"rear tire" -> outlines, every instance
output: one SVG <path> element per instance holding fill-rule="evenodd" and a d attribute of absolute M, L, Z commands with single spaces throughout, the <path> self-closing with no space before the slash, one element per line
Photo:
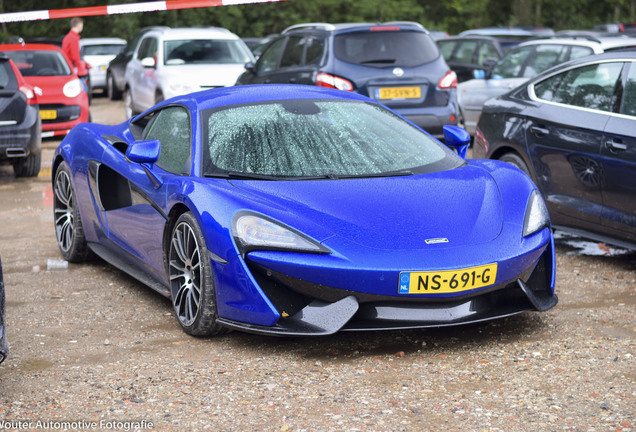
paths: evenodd
<path fill-rule="evenodd" d="M 511 152 L 506 153 L 499 158 L 499 160 L 503 161 L 515 166 L 521 170 L 530 177 L 531 175 L 529 169 L 522 157 L 515 153 Z"/>
<path fill-rule="evenodd" d="M 168 248 L 168 276 L 171 286 L 171 297 L 176 315 L 183 330 L 188 334 L 195 336 L 211 336 L 225 333 L 229 330 L 217 323 L 217 307 L 213 273 L 203 235 L 192 212 L 186 212 L 179 217 L 173 229 Z"/>
<path fill-rule="evenodd" d="M 24 158 L 17 159 L 13 161 L 13 165 L 14 171 L 16 177 L 34 177 L 38 175 L 41 167 L 41 153 L 36 154 L 32 154 Z"/>

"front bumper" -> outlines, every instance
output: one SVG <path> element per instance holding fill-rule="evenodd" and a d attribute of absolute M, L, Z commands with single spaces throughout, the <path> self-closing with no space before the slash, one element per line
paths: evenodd
<path fill-rule="evenodd" d="M 558 299 L 554 292 L 554 246 L 550 241 L 547 247 L 538 252 L 538 258 L 533 259 L 527 269 L 511 279 L 480 291 L 453 297 L 400 297 L 357 292 L 319 285 L 276 272 L 249 260 L 245 263 L 253 279 L 254 286 L 259 288 L 252 295 L 259 293 L 279 314 L 272 324 L 258 322 L 258 318 L 249 313 L 243 315 L 234 313 L 226 307 L 240 300 L 237 296 L 226 302 L 224 293 L 218 289 L 220 323 L 231 328 L 253 333 L 284 336 L 308 336 L 327 335 L 342 331 L 386 330 L 438 327 L 474 323 L 510 316 L 528 311 L 544 311 L 556 306 Z M 268 314 L 254 303 L 251 313 L 261 312 L 261 319 Z"/>

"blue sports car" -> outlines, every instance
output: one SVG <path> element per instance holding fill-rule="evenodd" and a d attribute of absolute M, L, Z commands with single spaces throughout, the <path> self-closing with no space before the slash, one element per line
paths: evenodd
<path fill-rule="evenodd" d="M 336 90 L 297 85 L 256 85 L 215 89 L 172 98 L 119 125 L 82 124 L 74 128 L 55 151 L 53 166 L 55 228 L 59 249 L 66 260 L 79 263 L 95 254 L 171 299 L 179 322 L 186 334 L 216 335 L 230 329 L 273 335 L 327 335 L 338 331 L 419 328 L 471 323 L 554 307 L 555 255 L 550 221 L 542 196 L 527 175 L 509 164 L 494 160 L 467 161 L 428 134 L 380 104 L 364 96 Z M 464 130 L 449 125 L 445 130 L 446 144 L 462 153 L 470 139 Z"/>

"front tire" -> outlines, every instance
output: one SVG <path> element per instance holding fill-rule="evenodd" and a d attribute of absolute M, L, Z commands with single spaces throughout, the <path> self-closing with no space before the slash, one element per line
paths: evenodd
<path fill-rule="evenodd" d="M 127 87 L 124 92 L 124 102 L 125 114 L 128 119 L 132 117 L 136 114 L 134 107 L 134 102 L 131 90 Z"/>
<path fill-rule="evenodd" d="M 117 87 L 114 76 L 112 74 L 108 74 L 107 79 L 107 90 L 108 96 L 110 100 L 117 100 L 121 99 L 122 95 L 122 93 Z"/>
<path fill-rule="evenodd" d="M 176 315 L 183 330 L 188 334 L 195 336 L 210 336 L 224 333 L 229 331 L 217 323 L 216 295 L 213 274 L 203 235 L 192 213 L 188 212 L 179 217 L 172 231 L 168 253 L 168 275 L 171 286 L 171 297 Z"/>
<path fill-rule="evenodd" d="M 70 262 L 79 262 L 86 261 L 91 254 L 84 235 L 83 228 L 79 212 L 75 190 L 72 181 L 72 177 L 70 169 L 66 162 L 62 162 L 59 166 L 55 174 L 53 186 L 54 190 L 54 220 L 57 242 L 63 258 Z"/>

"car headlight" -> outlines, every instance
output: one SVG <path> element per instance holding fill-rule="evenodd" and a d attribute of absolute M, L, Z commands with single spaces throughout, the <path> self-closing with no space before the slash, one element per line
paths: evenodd
<path fill-rule="evenodd" d="M 523 237 L 528 236 L 535 233 L 550 224 L 549 214 L 545 203 L 539 191 L 534 190 L 529 198 L 526 210 L 523 231 Z"/>
<path fill-rule="evenodd" d="M 252 214 L 244 214 L 235 218 L 233 226 L 234 236 L 242 253 L 252 250 L 258 249 L 277 250 L 285 250 L 298 252 L 317 253 L 330 253 L 330 251 L 320 244 L 290 228 L 285 227 L 271 220 Z"/>
<path fill-rule="evenodd" d="M 73 98 L 77 96 L 81 93 L 82 89 L 82 87 L 79 79 L 73 79 L 65 84 L 63 88 L 63 93 L 66 97 L 71 98 Z"/>

